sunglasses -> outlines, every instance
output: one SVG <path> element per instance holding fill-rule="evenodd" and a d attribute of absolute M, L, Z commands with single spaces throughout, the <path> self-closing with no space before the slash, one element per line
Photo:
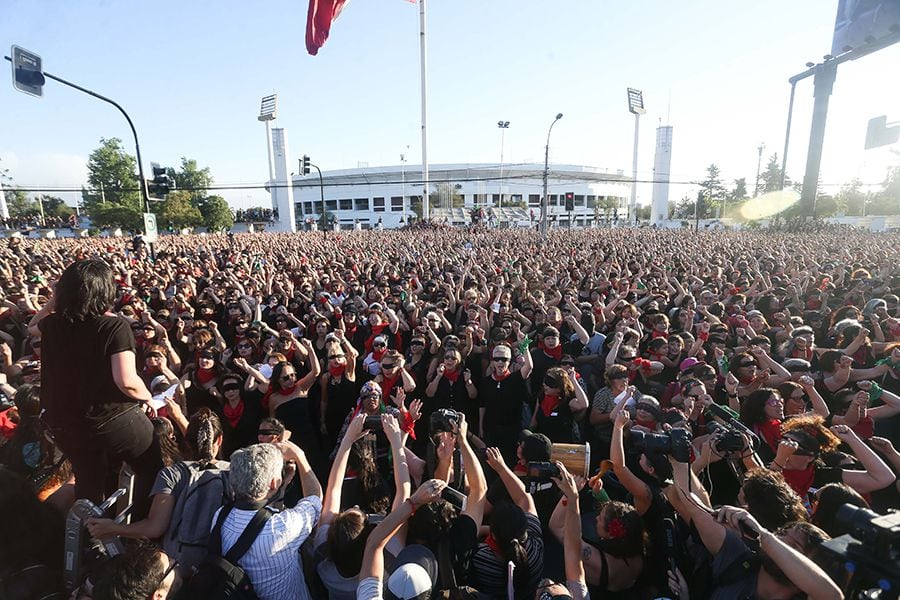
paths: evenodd
<path fill-rule="evenodd" d="M 445 361 L 446 360 L 453 360 L 453 361 L 457 360 L 455 355 L 447 355 L 443 357 Z"/>
<path fill-rule="evenodd" d="M 382 343 L 377 343 L 373 344 L 373 347 L 380 348 L 385 348 L 386 346 L 386 344 Z"/>
<path fill-rule="evenodd" d="M 199 357 L 202 359 L 205 359 L 214 360 L 214 355 L 210 353 L 201 353 Z"/>
<path fill-rule="evenodd" d="M 279 435 L 279 432 L 275 430 L 269 429 L 263 429 L 258 431 L 258 436 L 274 436 Z"/>
<path fill-rule="evenodd" d="M 495 362 L 505 363 L 510 361 L 510 358 L 503 356 L 495 356 L 491 359 Z"/>
<path fill-rule="evenodd" d="M 336 360 L 342 358 L 346 357 L 345 356 L 344 354 L 332 354 L 334 355 L 329 355 L 328 358 L 330 360 Z"/>
<path fill-rule="evenodd" d="M 147 358 L 162 358 L 163 356 L 162 354 L 155 352 L 147 354 Z"/>
<path fill-rule="evenodd" d="M 230 385 L 226 385 L 222 388 L 224 392 L 235 390 L 240 390 L 240 385 L 236 384 L 228 384 Z"/>
<path fill-rule="evenodd" d="M 237 349 L 252 349 L 253 346 L 250 344 L 244 343 L 242 343 L 237 345 Z"/>
<path fill-rule="evenodd" d="M 279 341 L 283 344 L 292 342 L 291 341 L 291 339 L 289 338 L 279 338 Z"/>
<path fill-rule="evenodd" d="M 575 366 L 575 363 L 571 361 L 564 361 L 566 362 L 561 362 L 560 365 L 564 367 Z"/>
<path fill-rule="evenodd" d="M 289 374 L 285 374 L 281 375 L 280 379 L 282 380 L 286 380 L 295 379 L 296 377 L 296 373 L 287 373 Z"/>
<path fill-rule="evenodd" d="M 411 341 L 410 344 L 410 346 L 424 346 L 425 344 L 425 342 L 421 341 Z"/>

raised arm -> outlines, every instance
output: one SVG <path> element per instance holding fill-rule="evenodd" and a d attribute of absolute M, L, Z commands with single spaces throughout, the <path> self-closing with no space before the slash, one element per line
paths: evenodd
<path fill-rule="evenodd" d="M 350 451 L 353 444 L 364 434 L 363 427 L 366 415 L 361 412 L 352 419 L 342 439 L 333 462 L 324 494 L 320 524 L 330 524 L 340 511 L 341 497 L 343 483 Z"/>
<path fill-rule="evenodd" d="M 642 481 L 626 466 L 623 439 L 623 429 L 628 420 L 627 413 L 621 412 L 617 415 L 614 425 L 612 440 L 610 450 L 615 474 L 626 490 L 634 496 L 634 504 L 639 514 L 643 514 L 650 508 L 652 497 L 648 486 Z"/>
<path fill-rule="evenodd" d="M 532 496 L 528 493 L 522 480 L 513 473 L 505 463 L 498 449 L 494 447 L 486 448 L 486 458 L 489 465 L 496 472 L 510 496 L 513 503 L 527 513 L 533 514 L 537 514 Z"/>
<path fill-rule="evenodd" d="M 864 471 L 844 470 L 842 476 L 843 483 L 855 489 L 859 494 L 864 494 L 882 489 L 894 483 L 896 477 L 887 464 L 846 425 L 835 425 L 831 427 L 833 433 L 850 447 L 853 453 L 865 469 Z"/>

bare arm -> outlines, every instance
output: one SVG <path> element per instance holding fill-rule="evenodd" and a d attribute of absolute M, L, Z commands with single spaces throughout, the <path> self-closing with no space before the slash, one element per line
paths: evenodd
<path fill-rule="evenodd" d="M 135 368 L 135 353 L 131 350 L 127 350 L 111 355 L 111 364 L 113 380 L 120 391 L 128 397 L 138 402 L 149 402 L 152 397 L 144 382 L 138 375 Z"/>

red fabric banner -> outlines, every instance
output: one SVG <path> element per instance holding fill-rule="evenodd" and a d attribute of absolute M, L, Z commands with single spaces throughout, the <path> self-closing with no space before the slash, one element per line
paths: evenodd
<path fill-rule="evenodd" d="M 328 38 L 332 23 L 336 20 L 347 0 L 310 0 L 309 4 L 306 37 L 306 46 L 309 54 L 315 56 Z"/>

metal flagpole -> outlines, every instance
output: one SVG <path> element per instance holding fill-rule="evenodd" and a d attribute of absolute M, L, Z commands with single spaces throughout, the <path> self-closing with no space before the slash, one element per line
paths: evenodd
<path fill-rule="evenodd" d="M 422 143 L 422 160 L 423 192 L 422 196 L 423 218 L 427 221 L 430 217 L 429 194 L 429 173 L 427 155 L 427 55 L 426 32 L 426 0 L 419 0 L 420 18 L 420 62 L 421 72 L 420 76 L 421 82 L 421 121 Z"/>

